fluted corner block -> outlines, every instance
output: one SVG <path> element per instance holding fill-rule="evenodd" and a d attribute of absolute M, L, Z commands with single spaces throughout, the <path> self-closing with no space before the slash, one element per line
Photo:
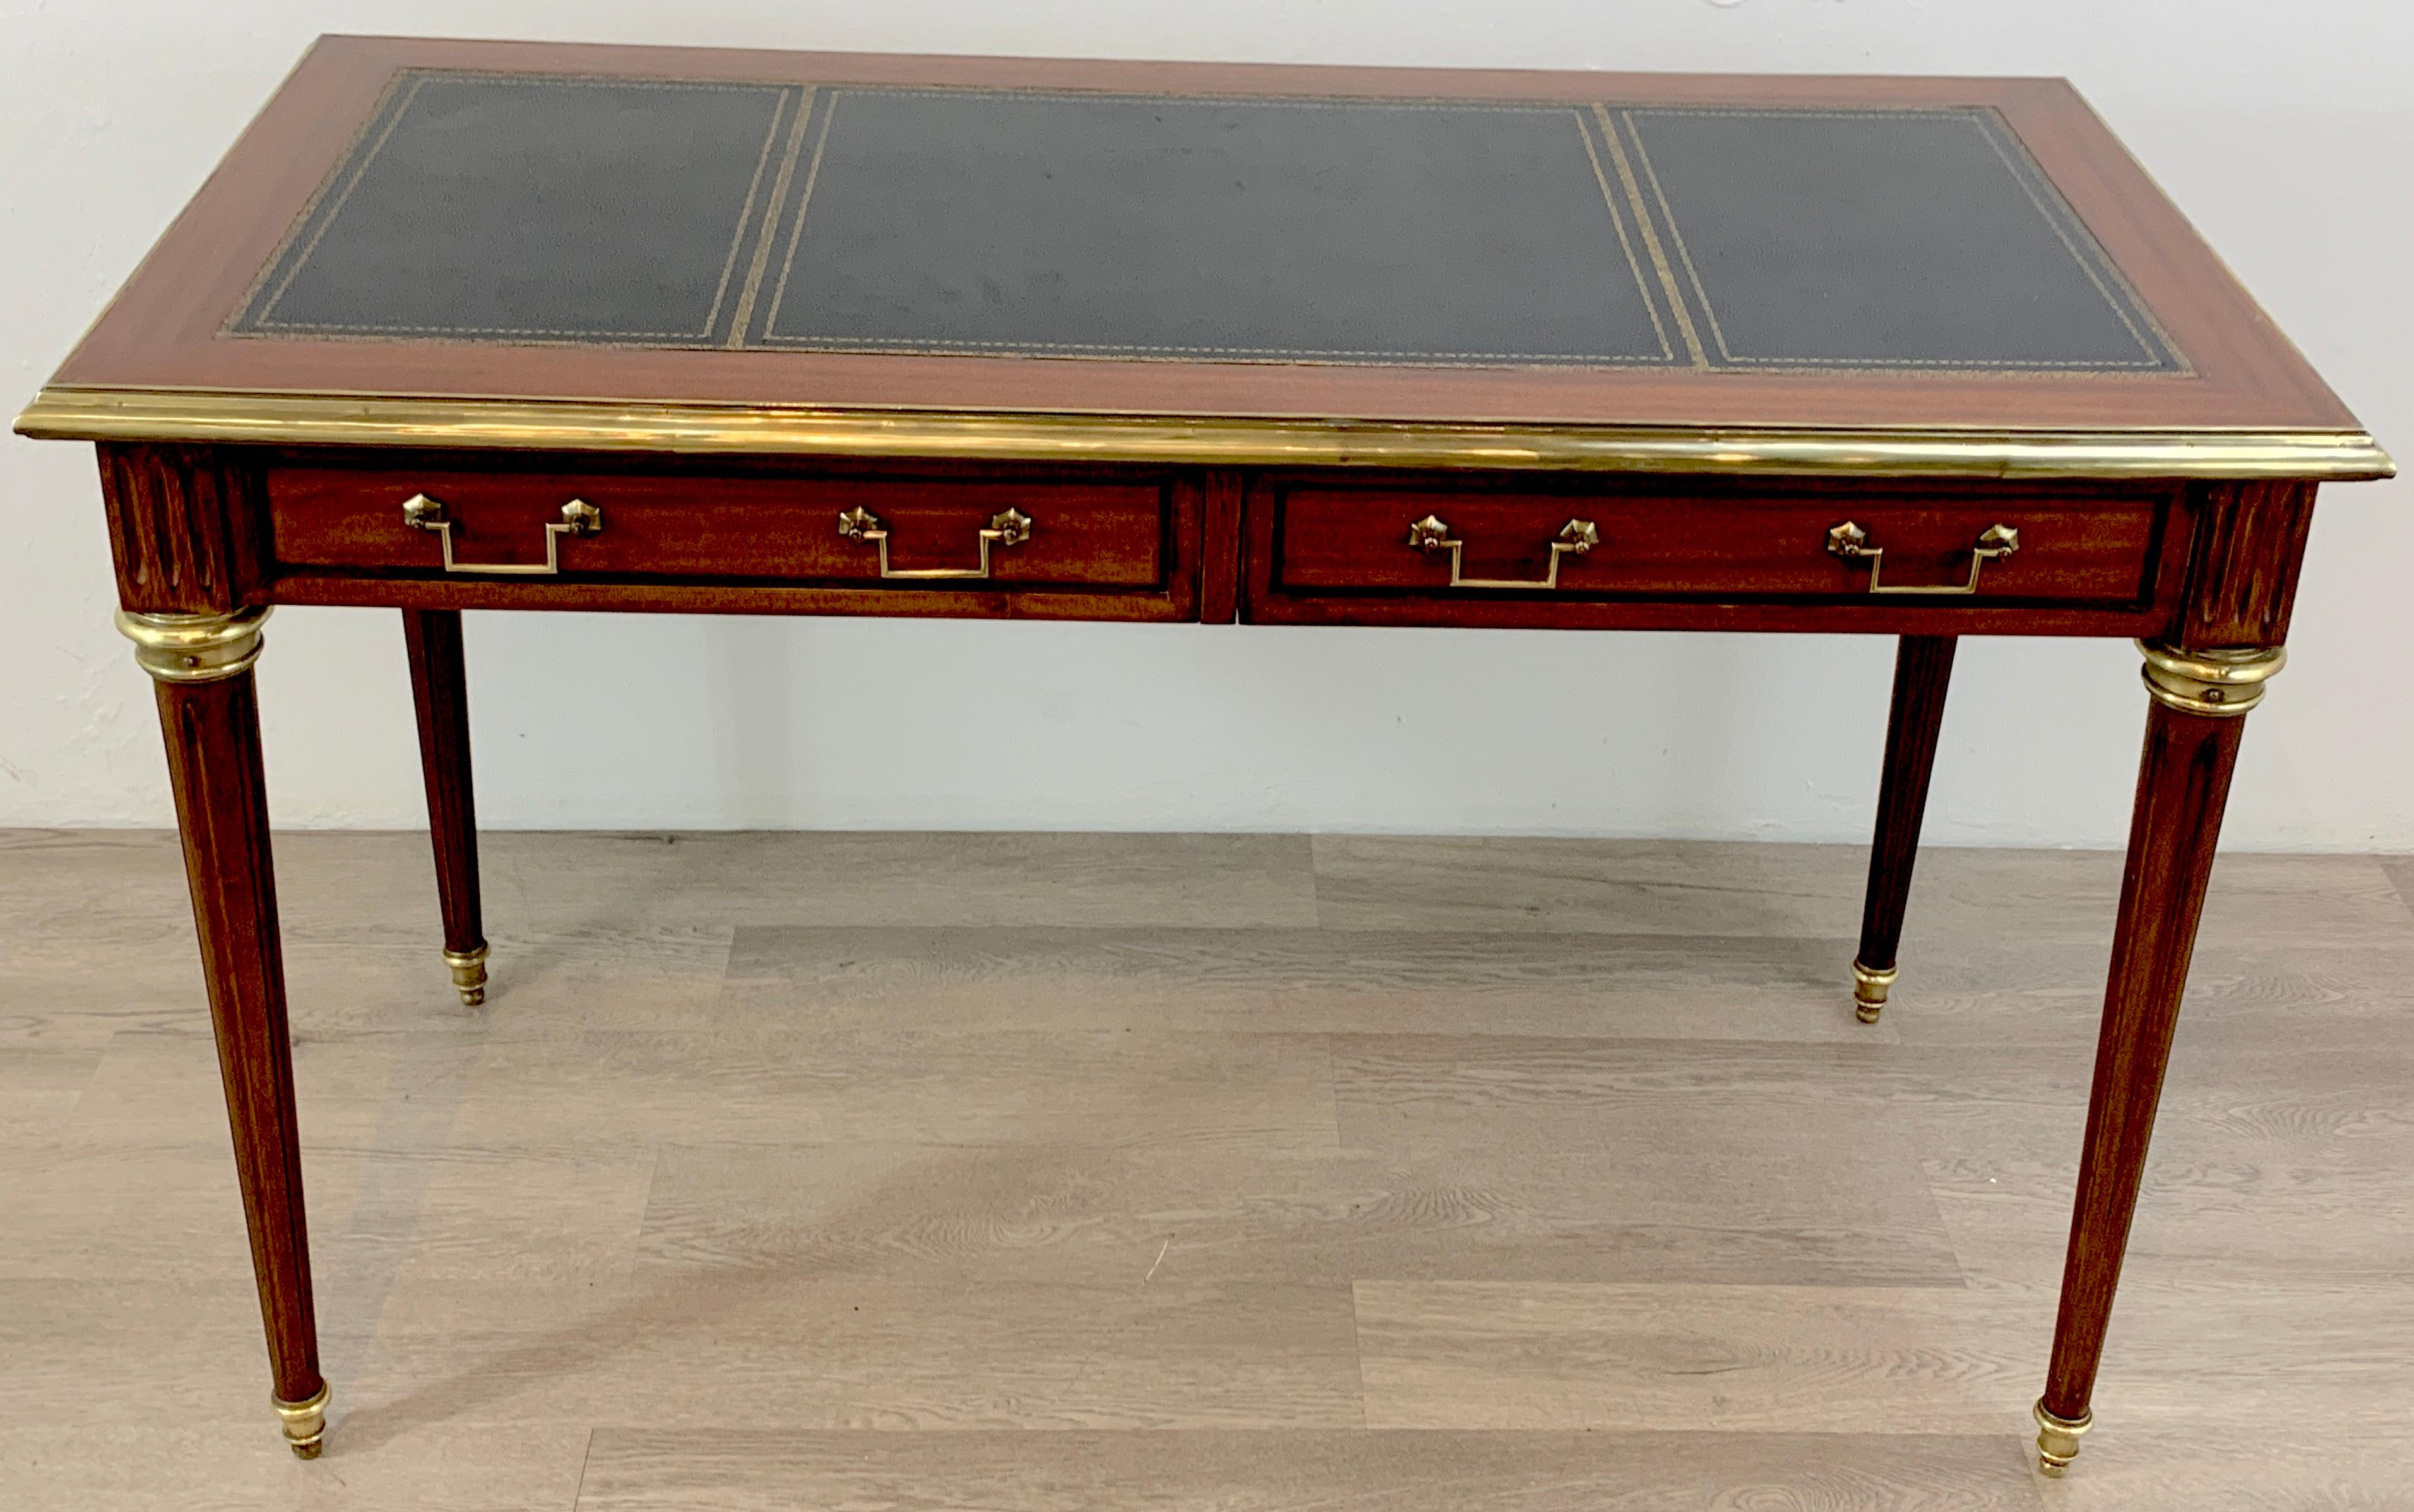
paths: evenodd
<path fill-rule="evenodd" d="M 443 956 L 453 981 L 465 1006 L 476 1007 L 484 1001 L 488 978 L 486 963 L 489 955 L 489 946 L 482 945 L 471 951 L 463 952 L 445 951 Z"/>
<path fill-rule="evenodd" d="M 1876 1023 L 1880 1017 L 1882 1009 L 1899 974 L 1899 968 L 1874 969 L 1855 959 L 1852 966 L 1855 1015 L 1861 1023 Z"/>
<path fill-rule="evenodd" d="M 2265 683 L 2286 665 L 2286 651 L 2279 647 L 2199 651 L 2183 651 L 2140 640 L 2137 644 L 2144 661 L 2142 675 L 2149 693 L 2160 703 L 2184 712 L 2212 717 L 2232 717 L 2244 714 L 2262 699 Z"/>
<path fill-rule="evenodd" d="M 2037 1441 L 2040 1471 L 2044 1475 L 2060 1477 L 2079 1451 L 2080 1439 L 2093 1426 L 2092 1413 L 2083 1413 L 2078 1419 L 2066 1419 L 2050 1413 L 2040 1399 L 2032 1409 L 2038 1429 Z"/>
<path fill-rule="evenodd" d="M 310 1460 L 320 1458 L 325 1426 L 325 1411 L 331 1396 L 330 1388 L 323 1384 L 311 1397 L 297 1402 L 290 1402 L 272 1396 L 272 1403 L 281 1421 L 284 1434 L 296 1458 Z"/>
<path fill-rule="evenodd" d="M 228 614 L 155 613 L 121 610 L 115 616 L 116 628 L 134 644 L 136 662 L 153 678 L 163 683 L 190 684 L 221 681 L 248 671 L 262 649 L 262 627 L 271 611 L 264 606 L 240 609 Z"/>

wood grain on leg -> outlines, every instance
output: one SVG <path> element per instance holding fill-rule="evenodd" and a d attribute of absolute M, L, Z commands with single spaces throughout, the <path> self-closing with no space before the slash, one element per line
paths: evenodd
<path fill-rule="evenodd" d="M 464 1005 L 476 1006 L 485 999 L 487 946 L 483 928 L 461 616 L 454 610 L 405 609 L 402 614 L 410 662 L 443 929 L 445 959 Z"/>
<path fill-rule="evenodd" d="M 222 615 L 121 613 L 119 625 L 136 644 L 138 660 L 155 680 L 273 1375 L 273 1401 L 296 1455 L 318 1457 L 328 1393 L 318 1362 L 294 1089 L 254 677 L 265 608 Z"/>
<path fill-rule="evenodd" d="M 2041 1469 L 2060 1475 L 2092 1422 L 2090 1399 L 2128 1236 L 2243 726 L 2243 717 L 2284 659 L 2279 650 L 2183 652 L 2148 646 L 2147 682 L 2152 695 L 2053 1345 L 2046 1389 L 2035 1406 Z"/>
<path fill-rule="evenodd" d="M 1856 1014 L 1864 1024 L 1876 1022 L 1897 973 L 1897 954 L 1958 638 L 1950 636 L 1906 636 L 1900 638 L 1858 951 L 1853 968 Z"/>

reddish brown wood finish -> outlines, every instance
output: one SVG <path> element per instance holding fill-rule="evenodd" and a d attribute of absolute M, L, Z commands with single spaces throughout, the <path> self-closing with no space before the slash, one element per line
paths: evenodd
<path fill-rule="evenodd" d="M 254 678 L 248 670 L 231 678 L 195 684 L 159 684 L 156 690 L 276 1393 L 285 1401 L 305 1401 L 324 1385 L 319 1370 L 296 1108 Z"/>
<path fill-rule="evenodd" d="M 2189 650 L 2276 646 L 2285 642 L 2314 512 L 2315 484 L 2282 482 L 2208 487 L 2192 558 L 2187 614 L 2171 637 L 2174 644 Z"/>
<path fill-rule="evenodd" d="M 433 608 L 522 608 L 1158 621 L 1197 619 L 1203 552 L 1210 548 L 1229 578 L 1239 549 L 1229 535 L 1205 540 L 1203 493 L 1210 472 L 1109 467 L 814 465 L 734 459 L 705 466 L 657 458 L 501 456 L 469 452 L 375 454 L 403 466 L 344 466 L 344 453 L 247 453 L 262 481 L 255 489 L 274 524 L 268 597 L 279 602 Z M 545 526 L 573 497 L 598 506 L 603 529 L 559 545 L 560 576 L 499 576 L 443 572 L 439 538 L 403 524 L 402 502 L 419 493 L 443 501 L 454 524 L 456 562 L 543 562 Z M 838 533 L 839 513 L 864 506 L 891 530 L 891 565 L 898 568 L 976 566 L 978 531 L 999 512 L 1017 507 L 1035 521 L 1030 541 L 992 550 L 991 579 L 881 579 L 875 547 Z"/>
<path fill-rule="evenodd" d="M 268 558 L 266 520 L 256 475 L 216 447 L 103 443 L 97 450 L 122 607 L 150 612 L 210 613 L 259 602 Z"/>
<path fill-rule="evenodd" d="M 442 573 L 439 536 L 405 523 L 403 502 L 423 495 L 446 506 L 457 563 L 543 564 L 549 523 L 559 523 L 564 503 L 580 500 L 600 511 L 601 530 L 559 542 L 562 574 L 584 580 L 633 576 L 880 584 L 879 552 L 872 543 L 841 534 L 839 516 L 859 507 L 887 529 L 890 562 L 897 570 L 976 568 L 980 559 L 978 532 L 1002 512 L 1018 509 L 1032 520 L 1030 540 L 991 552 L 991 580 L 1004 587 L 1055 585 L 1157 591 L 1163 588 L 1172 523 L 1170 491 L 1162 484 L 835 478 L 709 478 L 614 474 L 497 475 L 459 468 L 386 473 L 336 469 L 277 469 L 266 478 L 276 559 L 283 567 Z"/>
<path fill-rule="evenodd" d="M 1895 966 L 1957 643 L 1951 636 L 1905 636 L 1900 641 L 1857 960 L 1871 970 L 1885 971 Z"/>
<path fill-rule="evenodd" d="M 1979 498 L 1870 492 L 1855 499 L 1770 490 L 1747 492 L 1443 492 L 1337 485 L 1286 488 L 1281 499 L 1275 583 L 1289 591 L 1448 591 L 1449 555 L 1410 545 L 1409 523 L 1432 514 L 1462 539 L 1465 575 L 1533 581 L 1546 575 L 1552 540 L 1572 517 L 1597 525 L 1602 544 L 1587 555 L 1562 558 L 1559 594 L 1731 595 L 1858 599 L 1870 596 L 1870 562 L 1841 558 L 1827 550 L 1828 530 L 1848 521 L 1864 527 L 1871 548 L 1882 548 L 1885 585 L 1952 585 L 1966 581 L 1977 540 L 1991 525 L 2005 524 L 2019 531 L 2019 550 L 1983 568 L 1974 597 L 1982 601 L 2049 601 L 2135 606 L 2150 597 L 2153 549 L 2168 495 L 2071 500 L 2005 491 Z"/>
<path fill-rule="evenodd" d="M 2206 717 L 2176 711 L 2156 701 L 2149 712 L 2051 1359 L 2043 1401 L 2048 1412 L 2073 1421 L 2086 1416 L 2143 1171 L 2152 1129 L 2243 724 L 2243 716 Z"/>
<path fill-rule="evenodd" d="M 2350 415 L 2069 85 L 2062 80 L 1727 76 L 1437 70 L 782 52 L 329 37 L 312 49 L 54 381 L 65 384 L 396 395 L 444 395 L 1061 412 L 1655 425 L 2122 428 L 2356 428 Z M 2074 378 L 1461 368 L 490 347 L 425 342 L 228 338 L 219 329 L 396 69 L 409 67 L 657 75 L 702 79 L 1659 103 L 1877 106 L 1981 105 L 1997 108 L 2192 361 L 2189 378 Z"/>
<path fill-rule="evenodd" d="M 2051 1361 L 2042 1405 L 2066 1421 L 2085 1418 L 2139 1190 L 2153 1121 L 2244 721 L 2243 716 L 2206 717 L 2154 701 L 2150 706 Z M 2214 485 L 2201 489 L 2190 553 L 2187 594 L 2165 638 L 2188 650 L 2277 648 L 2285 638 L 2317 493 L 2313 484 Z"/>
<path fill-rule="evenodd" d="M 1903 635 L 1994 634 L 2159 636 L 2176 614 L 2187 576 L 2189 496 L 2174 485 L 2061 487 L 1984 483 L 1570 479 L 1560 481 L 1327 472 L 1259 475 L 1246 495 L 1243 619 L 1265 622 L 1614 629 L 1844 630 Z M 1407 526 L 1430 512 L 1464 540 L 1466 575 L 1539 579 L 1547 568 L 1548 543 L 1572 517 L 1596 522 L 1603 544 L 1586 557 L 1566 559 L 1557 591 L 1450 590 L 1448 556 L 1410 547 Z M 1885 550 L 1886 584 L 1965 582 L 1977 535 L 1998 521 L 2020 531 L 2020 550 L 1986 565 L 1974 596 L 1881 595 L 1869 592 L 1869 566 L 1827 552 L 1827 529 L 1850 518 Z"/>
<path fill-rule="evenodd" d="M 1203 482 L 1203 546 L 1201 557 L 1200 621 L 1207 624 L 1231 623 L 1238 617 L 1241 568 L 1241 525 L 1245 485 L 1244 472 L 1233 469 L 1213 469 L 1205 474 Z"/>
<path fill-rule="evenodd" d="M 485 610 L 931 618 L 1157 622 L 1196 620 L 1195 595 L 982 591 L 898 587 L 840 589 L 739 583 L 579 582 L 550 578 L 536 582 L 467 578 L 425 579 L 295 574 L 279 578 L 274 599 L 280 604 Z"/>
<path fill-rule="evenodd" d="M 60 376 L 93 384 L 850 405 L 1721 426 L 2352 427 L 2352 421 L 2065 86 L 2051 81 L 1720 80 L 858 57 L 335 39 L 315 50 Z M 1478 370 L 608 351 L 221 338 L 216 328 L 394 67 L 409 65 L 906 82 L 1820 104 L 1991 103 L 2002 110 L 2197 364 L 2188 380 L 2079 380 Z M 2311 485 L 1773 483 L 1634 478 L 821 462 L 109 445 L 100 454 L 122 602 L 131 609 L 209 613 L 265 602 L 391 606 L 410 610 L 440 866 L 448 883 L 447 944 L 477 929 L 455 610 L 548 609 L 1881 633 L 1922 638 L 1940 705 L 1950 637 L 1965 634 L 2140 636 L 2198 649 L 2277 644 L 2284 636 L 2311 513 Z M 291 1070 L 252 677 L 159 691 L 278 1397 L 299 1401 L 319 1389 Z M 2077 1418 L 2093 1385 L 2241 726 L 2153 706 L 2151 712 L 2046 1408 Z M 1060 519 L 1022 504 L 1063 555 L 999 553 L 995 582 L 958 587 L 867 580 L 868 550 L 813 523 L 845 498 L 897 525 L 900 564 L 969 561 L 965 532 L 1007 496 L 1056 500 Z M 469 559 L 523 560 L 569 491 L 605 509 L 605 534 L 568 545 L 560 578 L 445 576 L 432 536 L 398 531 L 401 498 L 450 489 Z M 1869 918 L 1890 941 L 1910 859 L 1934 725 L 1899 696 Z M 1543 545 L 1567 517 L 1599 517 L 1607 549 L 1566 570 L 1573 592 L 1452 593 L 1444 563 L 1405 546 L 1406 521 L 1431 511 L 1460 530 L 1472 574 L 1539 576 Z M 1865 570 L 1825 554 L 1825 527 L 1849 516 L 1872 531 L 1895 582 L 1959 579 L 1974 531 L 2000 518 L 2022 530 L 2021 554 L 1989 567 L 1972 599 L 1869 596 Z"/>
<path fill-rule="evenodd" d="M 406 609 L 402 614 L 416 713 L 445 951 L 463 954 L 484 949 L 461 617 L 457 611 Z"/>
<path fill-rule="evenodd" d="M 2153 636 L 2168 631 L 2187 580 L 2194 497 L 2173 486 L 2071 487 L 1961 482 L 1736 484 L 1719 480 L 1532 480 L 1188 470 L 1134 479 L 1129 470 L 1020 468 L 996 478 L 959 467 L 938 481 L 896 468 L 791 476 L 733 463 L 646 474 L 578 465 L 481 467 L 479 453 L 427 454 L 405 471 L 265 463 L 277 558 L 262 597 L 277 602 L 390 606 L 1133 620 L 1207 619 L 1202 594 L 1235 588 L 1234 615 L 1256 622 Z M 967 539 L 999 506 L 1049 504 L 1031 544 L 994 554 L 994 582 L 880 582 L 871 549 L 835 534 L 836 509 L 860 502 L 902 531 Z M 604 506 L 604 531 L 564 543 L 557 578 L 442 574 L 435 537 L 401 524 L 400 500 L 421 490 L 446 499 L 459 520 L 462 561 L 541 561 L 544 525 L 571 496 Z M 1437 511 L 1468 537 L 1468 573 L 1541 576 L 1546 542 L 1570 516 L 1598 520 L 1604 547 L 1566 566 L 1557 592 L 1449 591 L 1447 561 L 1407 546 L 1406 521 Z M 1867 567 L 1826 553 L 1825 529 L 1851 517 L 1887 548 L 1888 582 L 1961 580 L 1977 533 L 1998 520 L 2022 530 L 2021 552 L 1988 565 L 1974 597 L 1870 595 Z M 898 565 L 971 562 L 972 553 L 927 557 L 899 544 Z"/>

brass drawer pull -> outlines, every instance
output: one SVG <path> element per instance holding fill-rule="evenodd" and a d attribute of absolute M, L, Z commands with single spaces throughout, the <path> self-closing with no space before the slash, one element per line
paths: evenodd
<path fill-rule="evenodd" d="M 2011 556 L 2019 547 L 2017 529 L 1999 523 L 1987 528 L 1974 546 L 1968 580 L 1960 584 L 1881 586 L 1883 548 L 1869 546 L 1867 531 L 1849 519 L 1828 531 L 1826 550 L 1841 559 L 1865 559 L 1870 566 L 1869 592 L 1883 594 L 1962 595 L 1975 594 L 1983 568 L 1988 560 Z"/>
<path fill-rule="evenodd" d="M 1567 555 L 1587 555 L 1601 543 L 1597 526 L 1590 520 L 1569 519 L 1550 545 L 1549 565 L 1544 576 L 1538 579 L 1503 579 L 1466 577 L 1462 574 L 1463 542 L 1453 537 L 1449 527 L 1436 516 L 1430 514 L 1408 526 L 1408 545 L 1428 553 L 1448 549 L 1451 567 L 1449 587 L 1483 590 L 1556 590 L 1561 561 Z"/>
<path fill-rule="evenodd" d="M 593 535 L 601 530 L 600 509 L 575 498 L 561 506 L 561 521 L 544 525 L 545 559 L 543 564 L 464 563 L 455 561 L 451 522 L 443 503 L 424 494 L 416 494 L 402 504 L 405 525 L 432 532 L 440 537 L 443 569 L 449 573 L 540 576 L 559 574 L 559 545 L 565 535 Z"/>
<path fill-rule="evenodd" d="M 1014 546 L 1030 539 L 1035 527 L 1032 518 L 1011 508 L 993 516 L 987 527 L 977 532 L 979 559 L 977 566 L 965 568 L 893 569 L 889 562 L 889 531 L 868 510 L 860 506 L 840 513 L 838 526 L 841 535 L 876 545 L 881 577 L 898 579 L 978 579 L 991 576 L 991 546 Z"/>

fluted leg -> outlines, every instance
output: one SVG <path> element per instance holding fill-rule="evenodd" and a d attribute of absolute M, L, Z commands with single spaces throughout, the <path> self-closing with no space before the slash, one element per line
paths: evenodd
<path fill-rule="evenodd" d="M 308 1460 L 319 1455 L 328 1392 L 318 1361 L 293 1080 L 254 679 L 265 608 L 222 615 L 120 613 L 119 626 L 135 642 L 138 660 L 155 680 L 271 1364 L 274 1405 L 294 1453 Z"/>
<path fill-rule="evenodd" d="M 2041 1470 L 2060 1475 L 2092 1423 L 2091 1398 L 2132 1219 L 2243 722 L 2284 657 L 2279 650 L 2180 652 L 2145 645 L 2150 707 L 2051 1358 L 2045 1391 L 2035 1406 Z"/>

